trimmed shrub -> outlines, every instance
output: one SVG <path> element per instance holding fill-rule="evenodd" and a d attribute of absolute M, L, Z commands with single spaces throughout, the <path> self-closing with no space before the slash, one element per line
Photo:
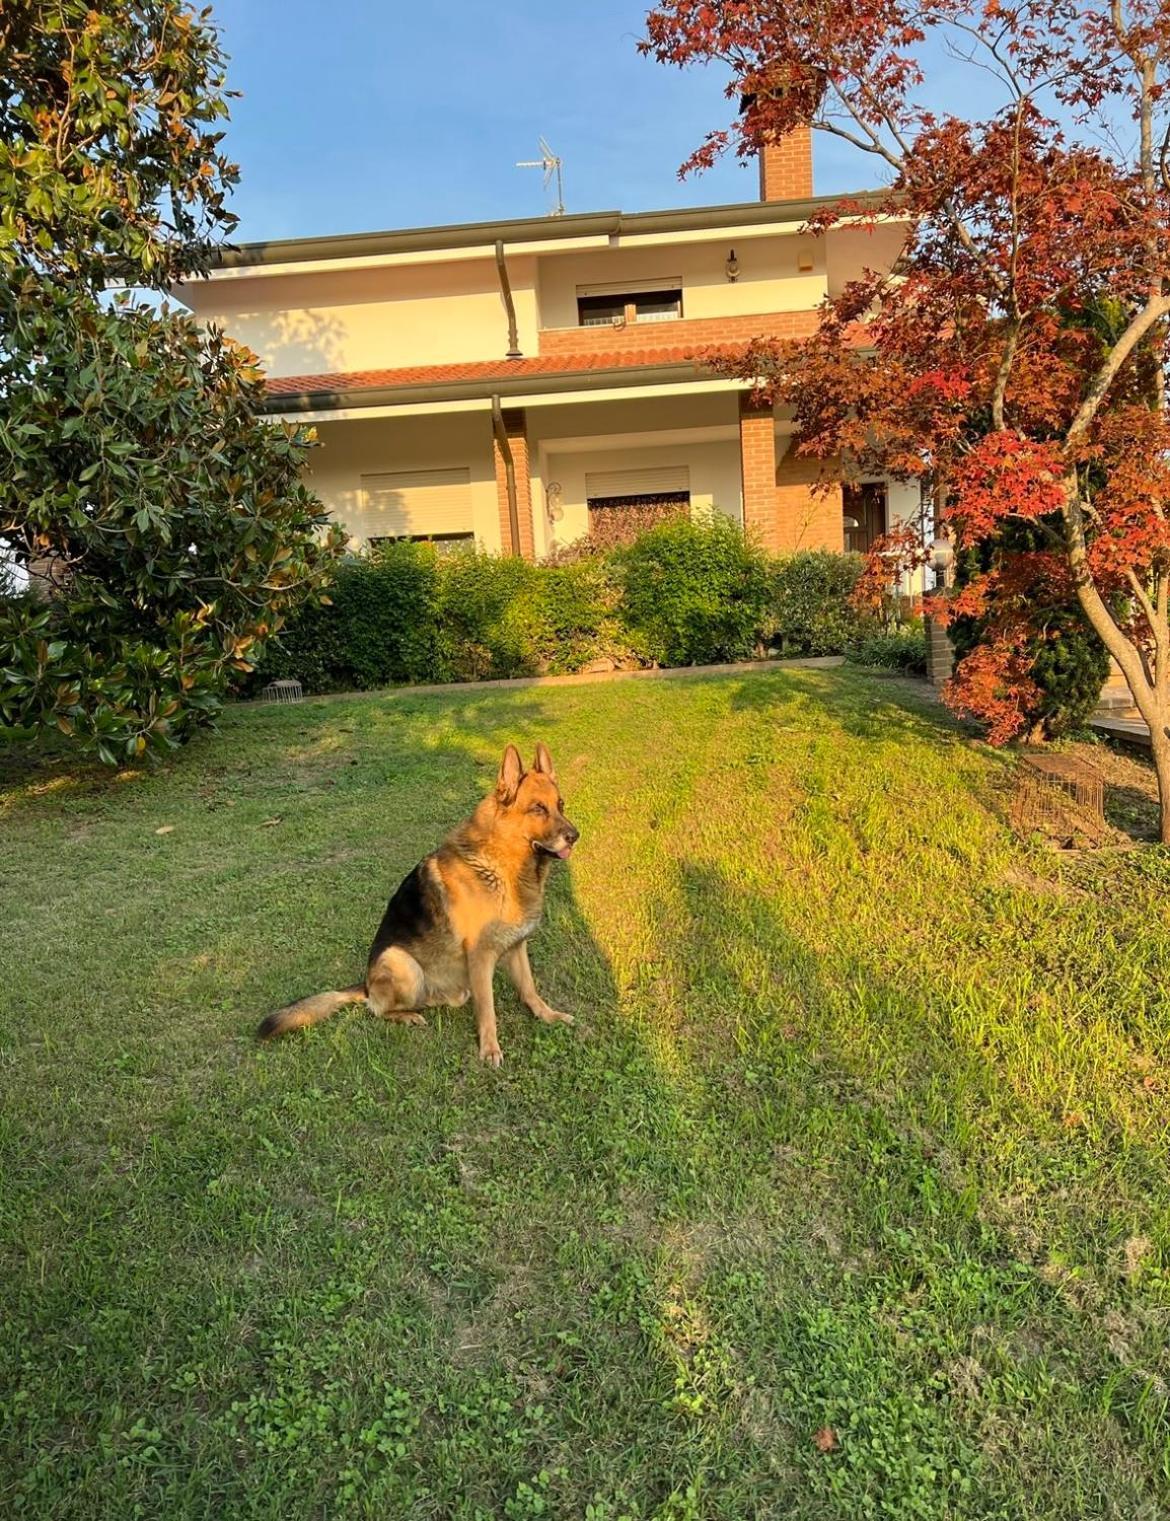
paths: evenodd
<path fill-rule="evenodd" d="M 267 650 L 249 691 L 280 677 L 298 677 L 308 692 L 371 688 L 399 683 L 452 682 L 578 671 L 600 659 L 626 664 L 640 662 L 638 641 L 625 632 L 620 615 L 621 592 L 613 567 L 602 557 L 543 567 L 468 549 L 441 556 L 428 544 L 401 542 L 344 561 L 330 590 L 331 605 L 309 607 Z"/>
<path fill-rule="evenodd" d="M 540 671 L 555 674 L 573 673 L 601 660 L 623 665 L 644 663 L 637 641 L 622 623 L 621 589 L 613 565 L 605 557 L 595 556 L 562 564 L 539 567 L 520 610 L 533 656 Z"/>
<path fill-rule="evenodd" d="M 440 680 L 438 638 L 439 558 L 430 546 L 402 541 L 341 563 L 329 592 L 331 606 L 309 605 L 266 650 L 255 682 L 259 684 L 284 677 L 297 677 L 309 693 L 348 689 L 364 690 L 396 683 Z"/>
<path fill-rule="evenodd" d="M 772 639 L 783 654 L 791 656 L 821 656 L 841 654 L 866 631 L 866 620 L 850 604 L 849 599 L 861 572 L 864 558 L 856 554 L 843 554 L 825 550 L 809 550 L 784 557 L 774 562 L 770 575 L 771 587 Z"/>
<path fill-rule="evenodd" d="M 1027 733 L 1033 740 L 1056 739 L 1085 727 L 1095 709 L 1110 668 L 1109 655 L 1102 642 L 1075 605 L 1034 610 L 1033 618 L 1042 625 L 1028 642 L 1025 653 L 1033 661 L 1029 674 L 1039 689 L 1039 697 L 1026 713 Z M 984 620 L 956 619 L 948 628 L 957 664 L 980 644 L 984 631 Z"/>
<path fill-rule="evenodd" d="M 1077 608 L 1073 607 L 1051 615 L 1046 621 L 1046 637 L 1033 645 L 1034 661 L 1030 675 L 1040 687 L 1042 694 L 1034 715 L 1048 737 L 1058 738 L 1085 727 L 1096 708 L 1110 669 L 1110 657 L 1102 641 Z"/>
<path fill-rule="evenodd" d="M 901 671 L 909 674 L 926 675 L 926 636 L 921 622 L 912 622 L 888 631 L 874 631 L 864 635 L 849 646 L 846 653 L 850 662 L 861 665 Z"/>
<path fill-rule="evenodd" d="M 615 551 L 613 558 L 620 580 L 625 624 L 651 658 L 667 665 L 710 663 L 748 658 L 758 650 L 771 606 L 768 560 L 728 518 L 716 513 L 705 519 L 680 519 L 655 526 L 630 546 Z"/>
<path fill-rule="evenodd" d="M 536 663 L 526 633 L 521 609 L 539 573 L 534 564 L 517 557 L 501 557 L 470 549 L 449 554 L 438 560 L 438 593 L 435 611 L 438 658 L 436 681 L 460 681 L 535 675 Z"/>

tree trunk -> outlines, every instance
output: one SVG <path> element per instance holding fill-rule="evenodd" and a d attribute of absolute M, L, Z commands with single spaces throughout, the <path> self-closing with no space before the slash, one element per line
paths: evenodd
<path fill-rule="evenodd" d="M 1159 836 L 1161 843 L 1170 845 L 1170 742 L 1163 703 L 1159 699 L 1161 695 L 1143 681 L 1139 687 L 1126 676 L 1137 708 L 1150 731 L 1151 754 L 1158 782 L 1160 823 Z"/>
<path fill-rule="evenodd" d="M 1160 841 L 1170 845 L 1170 736 L 1167 731 L 1165 678 L 1159 669 L 1154 685 L 1147 679 L 1140 655 L 1136 647 L 1117 626 L 1093 583 L 1085 578 L 1077 584 L 1078 599 L 1086 617 L 1120 667 L 1138 710 L 1150 730 L 1151 750 L 1159 785 Z M 1084 558 L 1083 552 L 1072 557 L 1074 573 Z"/>
<path fill-rule="evenodd" d="M 1158 780 L 1160 812 L 1160 842 L 1165 845 L 1170 845 L 1170 743 L 1164 725 L 1156 730 L 1151 724 L 1151 744 L 1153 760 Z"/>

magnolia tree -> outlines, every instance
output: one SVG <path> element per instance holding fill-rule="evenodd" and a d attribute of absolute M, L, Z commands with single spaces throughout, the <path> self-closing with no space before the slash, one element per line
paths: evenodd
<path fill-rule="evenodd" d="M 224 201 L 237 172 L 220 148 L 226 105 L 221 51 L 209 15 L 176 0 L 97 5 L 81 0 L 0 0 L 0 570 L 15 563 L 36 595 L 0 595 L 0 725 L 33 735 L 58 731 L 112 763 L 172 745 L 214 712 L 232 671 L 246 668 L 292 610 L 316 593 L 339 549 L 338 535 L 299 478 L 310 440 L 304 430 L 263 420 L 263 380 L 249 351 L 154 303 L 105 296 L 110 285 L 160 290 L 207 267 L 215 241 L 236 224 Z"/>
<path fill-rule="evenodd" d="M 947 695 L 954 707 L 986 718 L 997 741 L 1018 731 L 1034 694 L 1030 676 L 1037 606 L 1074 600 L 1120 667 L 1150 731 L 1162 802 L 1162 839 L 1170 843 L 1170 431 L 1165 404 L 1170 278 L 1170 12 L 1148 0 L 1086 0 L 1081 6 L 881 0 L 667 0 L 650 13 L 643 49 L 676 66 L 717 60 L 732 72 L 728 93 L 742 108 L 729 127 L 712 133 L 683 168 L 703 168 L 729 148 L 745 156 L 802 123 L 842 140 L 873 160 L 888 188 L 861 206 L 840 206 L 813 219 L 819 231 L 844 217 L 905 219 L 908 238 L 895 269 L 867 271 L 825 306 L 818 334 L 798 343 L 755 342 L 734 368 L 793 409 L 798 449 L 850 472 L 926 478 L 929 498 L 961 547 L 1000 538 L 1005 545 L 942 612 L 983 619 L 984 642 L 961 663 Z M 947 102 L 989 102 L 979 117 L 936 107 L 944 70 Z M 883 549 L 921 553 L 913 536 Z"/>

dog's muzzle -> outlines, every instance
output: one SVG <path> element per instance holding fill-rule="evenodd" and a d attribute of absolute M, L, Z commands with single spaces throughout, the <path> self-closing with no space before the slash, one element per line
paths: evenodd
<path fill-rule="evenodd" d="M 562 860 L 568 860 L 574 846 L 579 838 L 579 832 L 573 825 L 567 825 L 561 835 L 562 844 L 558 846 L 547 845 L 542 842 L 536 842 L 539 848 L 546 853 Z"/>

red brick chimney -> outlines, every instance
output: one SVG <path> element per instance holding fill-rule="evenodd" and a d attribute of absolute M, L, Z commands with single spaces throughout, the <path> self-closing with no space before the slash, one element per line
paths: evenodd
<path fill-rule="evenodd" d="M 776 140 L 765 144 L 759 153 L 760 199 L 767 202 L 810 198 L 813 193 L 812 132 L 809 126 L 800 126 Z"/>

